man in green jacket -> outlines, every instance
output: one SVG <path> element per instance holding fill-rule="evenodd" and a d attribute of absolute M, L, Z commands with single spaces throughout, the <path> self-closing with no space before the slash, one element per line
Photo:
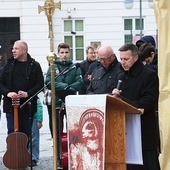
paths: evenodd
<path fill-rule="evenodd" d="M 61 132 L 63 131 L 63 123 L 64 115 L 66 114 L 64 106 L 64 99 L 60 96 L 64 96 L 64 92 L 66 94 L 69 90 L 74 94 L 79 91 L 81 87 L 83 82 L 80 68 L 77 67 L 70 58 L 70 49 L 69 45 L 65 43 L 62 43 L 58 45 L 58 54 L 59 58 L 55 61 L 54 65 L 55 71 L 55 80 L 56 100 L 56 108 L 57 122 L 57 126 L 61 125 L 60 126 Z M 45 83 L 46 84 L 48 84 L 47 88 L 51 89 L 51 74 L 50 67 L 47 72 Z M 57 136 L 62 133 L 57 132 Z M 59 149 L 59 145 L 58 148 L 58 152 L 60 152 Z M 57 129 L 59 129 L 58 126 Z"/>

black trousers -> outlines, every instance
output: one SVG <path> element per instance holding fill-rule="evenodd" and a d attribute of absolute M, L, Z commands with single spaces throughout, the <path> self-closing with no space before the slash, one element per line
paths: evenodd
<path fill-rule="evenodd" d="M 157 151 L 152 150 L 150 151 L 143 151 L 143 165 L 136 165 L 128 164 L 127 166 L 127 170 L 161 170 L 158 157 Z"/>
<path fill-rule="evenodd" d="M 61 109 L 60 111 L 60 109 L 56 109 L 56 115 L 57 125 L 61 124 L 60 125 L 61 132 L 63 129 L 63 125 L 64 115 L 66 115 L 65 110 L 65 108 Z M 52 106 L 51 105 L 47 105 L 47 108 L 49 116 L 49 127 L 51 135 L 52 139 L 53 138 L 53 134 L 52 121 Z M 60 118 L 60 122 L 59 120 Z M 59 128 L 58 126 L 57 128 Z"/>
<path fill-rule="evenodd" d="M 51 138 L 53 138 L 53 134 L 52 123 L 52 106 L 51 105 L 47 105 L 47 107 L 49 118 L 49 127 L 51 135 Z"/>
<path fill-rule="evenodd" d="M 66 113 L 65 108 L 60 108 L 62 109 L 56 109 L 56 114 L 57 118 L 56 116 L 57 122 L 57 149 L 58 147 L 57 151 L 58 153 L 57 152 L 58 156 L 58 164 L 61 165 L 62 153 L 62 136 L 64 119 L 64 115 L 66 115 Z"/>

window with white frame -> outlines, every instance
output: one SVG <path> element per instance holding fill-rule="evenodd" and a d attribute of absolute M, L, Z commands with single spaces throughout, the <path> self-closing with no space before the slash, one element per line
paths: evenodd
<path fill-rule="evenodd" d="M 145 30 L 144 29 L 144 20 L 142 17 L 142 24 L 141 24 L 142 26 L 140 30 L 140 19 L 138 18 L 126 18 L 128 19 L 124 19 L 124 43 L 132 43 L 135 36 L 136 37 L 140 36 L 141 31 Z"/>
<path fill-rule="evenodd" d="M 73 19 L 69 20 L 64 20 L 64 42 L 68 44 L 70 47 L 70 55 L 73 61 L 77 61 L 84 60 L 84 21 L 82 20 L 76 20 Z"/>

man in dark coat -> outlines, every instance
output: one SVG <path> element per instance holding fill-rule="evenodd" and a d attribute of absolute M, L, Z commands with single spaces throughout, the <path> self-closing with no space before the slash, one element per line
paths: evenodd
<path fill-rule="evenodd" d="M 127 165 L 127 170 L 160 170 L 159 162 L 157 154 L 157 139 L 156 122 L 154 112 L 155 112 L 155 108 L 157 104 L 159 93 L 159 81 L 156 72 L 144 66 L 138 56 L 138 51 L 137 47 L 133 44 L 125 44 L 119 49 L 120 55 L 121 64 L 120 68 L 123 72 L 124 76 L 122 85 L 120 89 L 115 89 L 111 92 L 114 94 L 120 94 L 124 97 L 130 100 L 138 108 L 143 108 L 144 112 L 141 116 L 141 123 L 142 143 L 143 165 Z"/>
<path fill-rule="evenodd" d="M 10 58 L 8 62 L 4 67 L 1 73 L 0 80 L 0 94 L 4 95 L 3 100 L 3 112 L 6 113 L 7 122 L 8 134 L 14 132 L 14 110 L 12 104 L 12 100 L 18 100 L 19 98 L 20 102 L 18 103 L 13 103 L 16 104 L 21 105 L 31 97 L 35 95 L 44 85 L 44 80 L 42 70 L 40 64 L 33 59 L 28 53 L 28 47 L 26 43 L 20 40 L 19 40 L 14 43 L 14 44 L 12 52 L 13 52 L 13 57 Z M 32 125 L 30 121 L 31 116 L 33 118 L 34 113 L 37 111 L 37 96 L 35 96 L 31 101 L 31 108 L 29 109 L 28 103 L 24 106 L 18 110 L 19 114 L 19 131 L 25 133 L 29 138 L 30 132 L 30 128 Z"/>
<path fill-rule="evenodd" d="M 80 64 L 81 74 L 82 72 L 83 83 L 81 88 L 79 92 L 79 94 L 86 94 L 86 92 L 88 85 L 84 80 L 84 77 L 86 74 L 90 65 L 96 61 L 96 50 L 95 48 L 91 46 L 87 46 L 86 50 L 86 54 L 87 56 L 86 60 L 82 61 Z"/>
<path fill-rule="evenodd" d="M 113 89 L 116 85 L 115 82 L 117 74 L 120 69 L 119 68 L 120 63 L 119 63 L 113 50 L 111 46 L 101 46 L 98 50 L 98 58 L 100 61 L 100 65 L 95 69 L 93 71 L 90 84 L 87 90 L 87 94 L 104 94 L 111 93 Z"/>
<path fill-rule="evenodd" d="M 93 72 L 96 68 L 100 66 L 100 62 L 98 59 L 90 65 L 87 72 L 86 73 L 84 77 L 84 84 L 88 85 L 86 86 L 88 87 L 90 83 L 91 79 L 91 76 Z"/>

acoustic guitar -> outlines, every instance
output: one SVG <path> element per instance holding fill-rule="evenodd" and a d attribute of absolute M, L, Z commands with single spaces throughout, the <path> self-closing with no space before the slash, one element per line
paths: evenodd
<path fill-rule="evenodd" d="M 12 133 L 8 135 L 6 140 L 7 144 L 7 150 L 3 157 L 3 162 L 6 167 L 10 169 L 17 170 L 24 169 L 28 167 L 30 165 L 31 161 L 31 156 L 27 149 L 28 138 L 25 133 L 19 132 L 18 114 L 18 108 L 20 101 L 19 99 L 12 99 L 12 104 L 14 108 L 14 133 Z"/>

